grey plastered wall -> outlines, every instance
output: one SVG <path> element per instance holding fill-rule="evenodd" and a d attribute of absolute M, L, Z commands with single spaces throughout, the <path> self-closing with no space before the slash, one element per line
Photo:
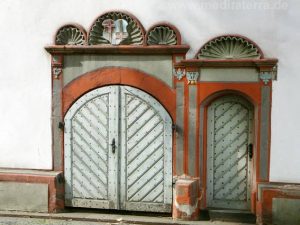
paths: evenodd
<path fill-rule="evenodd" d="M 106 67 L 126 67 L 135 69 L 140 70 L 157 78 L 163 81 L 171 87 L 173 83 L 172 74 L 172 56 L 168 55 L 153 55 L 149 56 L 137 55 L 68 55 L 64 57 L 64 78 L 63 76 L 65 86 L 68 83 L 79 76 L 87 72 Z"/>
<path fill-rule="evenodd" d="M 258 82 L 258 72 L 256 69 L 252 68 L 241 68 L 243 69 L 237 68 L 202 68 L 200 71 L 200 81 L 211 82 Z"/>
<path fill-rule="evenodd" d="M 184 148 L 184 83 L 182 82 L 177 82 L 176 85 L 176 174 L 181 176 L 184 172 L 183 164 Z"/>
<path fill-rule="evenodd" d="M 277 225 L 275 224 L 282 225 L 293 225 L 300 224 L 300 199 L 296 199 L 278 198 L 273 198 L 272 203 L 272 224 Z"/>
<path fill-rule="evenodd" d="M 196 154 L 196 116 L 197 100 L 197 86 L 195 85 L 190 85 L 189 88 L 189 123 L 188 128 L 189 126 L 188 133 L 188 174 L 191 176 L 195 176 L 196 172 L 195 170 Z"/>
<path fill-rule="evenodd" d="M 44 212 L 48 212 L 48 184 L 35 184 L 31 183 L 9 182 L 0 182 L 0 210 L 12 210 L 27 211 Z"/>
<path fill-rule="evenodd" d="M 269 135 L 270 111 L 270 94 L 271 88 L 268 86 L 263 86 L 261 89 L 261 118 L 260 123 L 261 121 L 260 128 L 260 161 L 259 159 L 260 166 L 260 170 L 259 168 L 260 174 L 260 179 L 265 180 L 269 179 L 268 178 L 269 168 L 269 159 L 268 161 L 269 155 Z"/>

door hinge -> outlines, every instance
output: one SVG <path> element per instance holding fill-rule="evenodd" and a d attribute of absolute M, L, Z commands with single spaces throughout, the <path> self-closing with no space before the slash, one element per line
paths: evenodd
<path fill-rule="evenodd" d="M 116 147 L 115 138 L 113 138 L 112 141 L 111 146 L 113 155 L 115 153 Z"/>
<path fill-rule="evenodd" d="M 63 131 L 64 129 L 65 123 L 63 122 L 59 122 L 58 124 L 58 128 Z"/>
<path fill-rule="evenodd" d="M 248 153 L 250 160 L 252 159 L 253 155 L 253 144 L 249 144 L 248 147 Z"/>
<path fill-rule="evenodd" d="M 178 176 L 173 176 L 172 181 L 172 185 L 174 188 L 178 179 Z"/>
<path fill-rule="evenodd" d="M 63 175 L 61 174 L 60 173 L 57 177 L 57 182 L 60 184 L 64 183 L 65 180 Z"/>
<path fill-rule="evenodd" d="M 176 124 L 172 124 L 172 130 L 175 131 L 176 131 L 177 125 Z"/>

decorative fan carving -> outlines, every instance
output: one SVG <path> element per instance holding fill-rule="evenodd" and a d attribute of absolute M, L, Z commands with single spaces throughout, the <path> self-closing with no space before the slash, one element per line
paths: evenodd
<path fill-rule="evenodd" d="M 110 12 L 99 17 L 93 25 L 90 31 L 88 40 L 90 45 L 112 44 L 113 45 L 142 45 L 144 40 L 144 36 L 143 31 L 138 22 L 129 16 L 124 13 L 120 12 Z"/>
<path fill-rule="evenodd" d="M 252 43 L 245 39 L 241 37 L 229 36 L 223 36 L 214 39 L 203 46 L 200 50 L 197 56 L 197 58 L 204 59 L 244 59 L 249 58 L 256 59 L 261 58 L 261 54 L 258 48 Z"/>
<path fill-rule="evenodd" d="M 58 45 L 83 45 L 87 42 L 86 41 L 85 35 L 82 30 L 76 27 L 71 25 L 67 25 L 59 29 L 56 35 L 55 43 Z"/>
<path fill-rule="evenodd" d="M 177 39 L 175 31 L 170 28 L 171 27 L 165 26 L 157 26 L 150 31 L 147 38 L 147 44 L 150 45 L 176 45 L 177 43 Z"/>

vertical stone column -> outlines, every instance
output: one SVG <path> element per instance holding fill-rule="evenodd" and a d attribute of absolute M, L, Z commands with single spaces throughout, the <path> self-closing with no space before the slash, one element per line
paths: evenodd
<path fill-rule="evenodd" d="M 62 131 L 63 127 L 62 108 L 62 101 L 61 103 L 62 95 L 62 90 L 63 86 L 62 82 L 63 64 L 63 55 L 52 55 L 51 69 L 52 71 L 52 116 L 51 120 L 52 124 L 52 137 L 53 159 L 53 169 L 57 171 L 63 170 L 63 164 L 61 150 L 62 152 L 62 136 L 63 138 Z"/>
<path fill-rule="evenodd" d="M 184 173 L 184 159 L 183 161 L 184 155 L 184 83 L 182 82 L 176 82 L 176 174 L 180 176 Z"/>
<path fill-rule="evenodd" d="M 196 115 L 197 109 L 197 86 L 195 85 L 189 85 L 189 116 L 188 121 L 189 119 L 188 126 L 188 175 L 191 176 L 195 177 L 196 175 L 196 142 L 197 142 L 196 138 L 197 126 L 196 121 L 197 113 Z"/>
<path fill-rule="evenodd" d="M 270 139 L 270 118 L 271 96 L 271 87 L 266 85 L 265 85 L 261 87 L 261 109 L 260 130 L 260 148 L 259 169 L 259 179 L 261 180 L 268 181 L 269 179 L 269 154 L 270 149 L 269 145 Z"/>

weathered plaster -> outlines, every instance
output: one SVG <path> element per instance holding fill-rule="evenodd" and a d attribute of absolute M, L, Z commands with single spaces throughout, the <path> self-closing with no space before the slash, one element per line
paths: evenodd
<path fill-rule="evenodd" d="M 64 77 L 63 77 L 65 85 L 77 77 L 87 72 L 93 71 L 93 70 L 106 67 L 124 67 L 137 69 L 149 74 L 163 81 L 171 87 L 172 87 L 172 77 L 173 79 L 172 70 L 172 56 L 141 56 L 107 55 L 73 55 L 71 56 L 65 56 L 64 61 Z"/>

